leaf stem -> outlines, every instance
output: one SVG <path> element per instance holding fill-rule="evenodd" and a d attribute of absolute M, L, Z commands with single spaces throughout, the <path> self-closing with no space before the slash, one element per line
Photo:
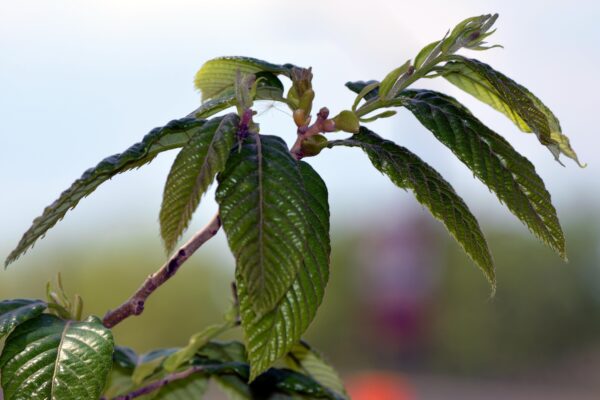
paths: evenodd
<path fill-rule="evenodd" d="M 217 213 L 213 218 L 203 229 L 199 231 L 175 253 L 171 257 L 161 268 L 147 278 L 138 290 L 126 301 L 117 308 L 107 312 L 103 319 L 103 324 L 108 328 L 112 328 L 123 320 L 133 315 L 139 315 L 143 312 L 145 303 L 148 297 L 157 289 L 175 274 L 181 265 L 200 247 L 207 241 L 216 235 L 221 226 L 221 219 Z"/>
<path fill-rule="evenodd" d="M 146 386 L 137 389 L 127 394 L 115 397 L 111 400 L 129 400 L 134 399 L 153 392 L 158 390 L 167 385 L 175 381 L 185 379 L 196 373 L 204 371 L 204 366 L 194 366 L 188 369 L 170 374 L 159 380 L 152 382 Z"/>

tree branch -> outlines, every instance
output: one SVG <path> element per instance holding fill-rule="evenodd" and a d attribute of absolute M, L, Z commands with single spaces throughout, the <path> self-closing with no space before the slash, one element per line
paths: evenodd
<path fill-rule="evenodd" d="M 159 287 L 174 275 L 182 264 L 201 246 L 207 241 L 216 235 L 221 226 L 221 221 L 218 213 L 203 229 L 198 232 L 174 254 L 171 257 L 160 269 L 148 277 L 137 291 L 125 302 L 117 308 L 108 312 L 103 319 L 103 323 L 107 328 L 111 328 L 132 315 L 139 315 L 143 312 L 145 303 L 148 297 Z"/>
<path fill-rule="evenodd" d="M 168 375 L 161 379 L 153 382 L 147 385 L 129 393 L 125 395 L 115 397 L 111 400 L 130 400 L 153 392 L 175 381 L 185 379 L 194 374 L 202 371 L 204 366 L 194 366 L 186 370 Z"/>

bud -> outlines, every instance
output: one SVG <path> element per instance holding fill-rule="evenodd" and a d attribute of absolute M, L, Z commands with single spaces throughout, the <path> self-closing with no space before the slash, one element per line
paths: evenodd
<path fill-rule="evenodd" d="M 320 153 L 323 148 L 327 147 L 328 140 L 325 136 L 318 134 L 309 137 L 301 142 L 301 146 L 302 156 L 314 156 Z"/>
<path fill-rule="evenodd" d="M 305 126 L 307 121 L 306 116 L 306 112 L 302 109 L 296 109 L 293 113 L 293 118 L 295 123 L 298 127 L 303 126 Z"/>
<path fill-rule="evenodd" d="M 315 92 L 312 89 L 308 88 L 310 89 L 305 90 L 303 94 L 301 96 L 299 102 L 299 109 L 305 110 L 305 111 L 307 115 L 311 113 L 313 101 L 315 96 Z"/>
<path fill-rule="evenodd" d="M 351 133 L 358 133 L 360 127 L 360 123 L 358 118 L 355 113 L 349 110 L 344 110 L 335 117 L 333 119 L 335 123 L 336 129 Z"/>

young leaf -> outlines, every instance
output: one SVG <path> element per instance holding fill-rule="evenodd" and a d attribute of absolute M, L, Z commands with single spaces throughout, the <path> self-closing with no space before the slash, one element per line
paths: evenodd
<path fill-rule="evenodd" d="M 484 273 L 492 285 L 495 286 L 495 275 L 493 263 L 486 241 L 477 221 L 464 202 L 456 193 L 452 187 L 440 174 L 414 154 L 406 149 L 380 137 L 363 126 L 358 134 L 354 135 L 349 139 L 331 142 L 332 146 L 341 145 L 359 147 L 365 151 L 373 164 L 378 170 L 386 175 L 399 187 L 405 189 L 411 189 L 419 202 L 427 207 L 435 217 L 444 223 L 448 230 L 455 238 L 465 251 Z"/>
<path fill-rule="evenodd" d="M 359 104 L 357 103 L 363 98 L 368 101 L 378 97 L 379 95 L 379 82 L 374 80 L 369 80 L 371 81 L 363 82 L 365 81 L 348 82 L 344 85 L 352 91 L 358 94 L 357 99 L 355 102 L 355 106 Z M 366 93 L 362 93 L 364 89 Z M 352 107 L 355 109 L 356 107 Z"/>
<path fill-rule="evenodd" d="M 61 194 L 59 198 L 46 208 L 41 216 L 37 217 L 30 228 L 23 236 L 15 249 L 10 253 L 5 262 L 5 266 L 13 262 L 60 220 L 64 217 L 68 210 L 74 208 L 82 198 L 90 194 L 101 184 L 118 174 L 131 169 L 139 167 L 149 162 L 161 152 L 183 146 L 197 132 L 201 129 L 206 121 L 193 118 L 185 118 L 172 121 L 162 128 L 156 128 L 146 135 L 141 142 L 135 144 L 123 152 L 106 158 L 95 167 L 89 169 L 65 191 Z"/>
<path fill-rule="evenodd" d="M 99 318 L 91 317 L 83 322 L 66 321 L 50 315 L 44 314 L 17 327 L 8 337 L 0 361 L 2 384 L 5 400 L 28 399 L 98 400 L 105 385 L 112 364 L 113 340 L 111 332 L 103 326 Z"/>
<path fill-rule="evenodd" d="M 297 163 L 290 154 L 284 141 L 279 137 L 253 134 L 244 141 L 239 151 L 234 149 L 227 162 L 226 168 L 218 177 L 219 185 L 215 196 L 220 207 L 220 214 L 230 247 L 236 259 L 236 267 L 237 275 L 247 291 L 255 311 L 260 314 L 271 311 L 285 294 L 293 281 L 302 263 L 306 238 L 311 221 L 307 218 L 302 178 L 297 167 Z"/>
<path fill-rule="evenodd" d="M 195 79 L 195 85 L 202 93 L 202 100 L 205 101 L 211 99 L 227 96 L 232 94 L 236 77 L 238 71 L 243 74 L 256 74 L 262 72 L 268 72 L 272 74 L 282 74 L 289 77 L 291 73 L 292 66 L 288 64 L 284 65 L 278 65 L 247 57 L 219 57 L 206 62 L 196 74 Z"/>
<path fill-rule="evenodd" d="M 533 165 L 521 155 L 503 138 L 488 128 L 456 100 L 443 94 L 427 90 L 402 91 L 399 99 L 419 120 L 427 128 L 461 160 L 484 183 L 496 194 L 501 202 L 505 203 L 509 210 L 528 226 L 531 232 L 556 251 L 561 257 L 566 258 L 564 237 L 554 206 L 542 180 L 537 174 Z"/>
<path fill-rule="evenodd" d="M 410 59 L 401 66 L 395 69 L 388 74 L 381 82 L 379 86 L 379 93 L 382 98 L 386 98 L 388 94 L 393 87 L 397 80 L 405 73 L 409 70 L 411 63 Z M 393 92 L 391 96 L 392 98 L 395 94 Z"/>
<path fill-rule="evenodd" d="M 231 149 L 235 141 L 239 122 L 238 116 L 234 114 L 229 114 L 221 118 L 216 118 L 210 121 L 194 134 L 187 144 L 181 149 L 173 164 L 165 185 L 159 221 L 161 228 L 161 233 L 167 252 L 171 253 L 177 241 L 187 227 L 203 195 L 213 181 L 217 173 L 223 170 Z"/>
<path fill-rule="evenodd" d="M 8 300 L 0 301 L 0 340 L 13 329 L 26 321 L 36 317 L 42 313 L 47 308 L 47 304 L 41 300 L 21 299 L 17 299 L 13 300 Z"/>
<path fill-rule="evenodd" d="M 291 369 L 295 370 L 311 377 L 324 386 L 332 390 L 342 397 L 348 397 L 342 380 L 332 366 L 325 361 L 321 355 L 304 342 L 299 342 L 291 349 L 286 358 L 286 362 Z"/>
<path fill-rule="evenodd" d="M 511 79 L 487 65 L 477 60 L 459 56 L 453 56 L 450 61 L 442 69 L 444 78 L 473 96 L 503 113 L 516 124 L 519 129 L 525 132 L 534 132 L 541 143 L 547 147 L 558 161 L 561 153 L 574 160 L 581 165 L 576 154 L 570 145 L 568 137 L 563 135 L 558 119 L 542 101 L 525 88 Z"/>
<path fill-rule="evenodd" d="M 308 208 L 307 217 L 311 222 L 308 233 L 304 238 L 303 249 L 304 260 L 292 285 L 273 310 L 263 314 L 257 313 L 254 308 L 245 283 L 243 279 L 237 278 L 241 320 L 246 342 L 246 346 L 251 367 L 251 381 L 270 367 L 274 362 L 285 355 L 301 337 L 313 319 L 322 300 L 329 275 L 330 240 L 329 235 L 329 212 L 327 188 L 317 173 L 306 162 L 298 162 L 298 168 L 302 176 L 303 199 L 304 207 Z"/>

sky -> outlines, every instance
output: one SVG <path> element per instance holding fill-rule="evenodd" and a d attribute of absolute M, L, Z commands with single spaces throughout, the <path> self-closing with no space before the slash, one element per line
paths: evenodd
<path fill-rule="evenodd" d="M 466 17 L 493 12 L 501 14 L 491 41 L 505 47 L 481 53 L 462 53 L 483 60 L 530 89 L 555 111 L 581 160 L 590 164 L 585 170 L 566 159 L 562 168 L 533 136 L 521 133 L 506 118 L 440 79 L 415 85 L 448 92 L 468 106 L 477 116 L 512 143 L 536 165 L 564 219 L 585 210 L 600 216 L 598 181 L 599 174 L 597 129 L 600 58 L 600 2 L 594 1 L 361 1 L 155 1 L 151 0 L 87 1 L 0 1 L 0 182 L 4 195 L 0 197 L 0 250 L 6 254 L 37 215 L 85 170 L 110 154 L 121 152 L 153 128 L 183 116 L 198 106 L 201 97 L 193 87 L 193 75 L 205 60 L 224 55 L 246 55 L 274 62 L 314 67 L 315 107 L 328 106 L 333 113 L 350 107 L 355 96 L 343 86 L 349 80 L 381 79 L 386 73 L 414 57 L 423 46 L 442 37 L 447 30 Z M 85 200 L 47 235 L 40 247 L 49 248 L 65 240 L 95 241 L 128 236 L 149 229 L 158 237 L 157 217 L 165 178 L 175 153 L 169 152 L 141 170 L 119 175 Z M 370 166 L 366 157 L 358 149 L 335 149 L 309 160 L 328 183 L 334 225 L 366 223 L 375 213 L 398 215 L 416 205 L 411 196 L 397 189 Z M 373 123 L 372 130 L 413 150 L 449 180 L 481 219 L 505 223 L 524 230 L 469 171 L 404 109 L 393 119 Z M 259 107 L 262 133 L 282 135 L 291 145 L 295 134 L 288 110 L 267 105 Z M 212 192 L 204 197 L 191 228 L 201 227 L 216 210 Z"/>

